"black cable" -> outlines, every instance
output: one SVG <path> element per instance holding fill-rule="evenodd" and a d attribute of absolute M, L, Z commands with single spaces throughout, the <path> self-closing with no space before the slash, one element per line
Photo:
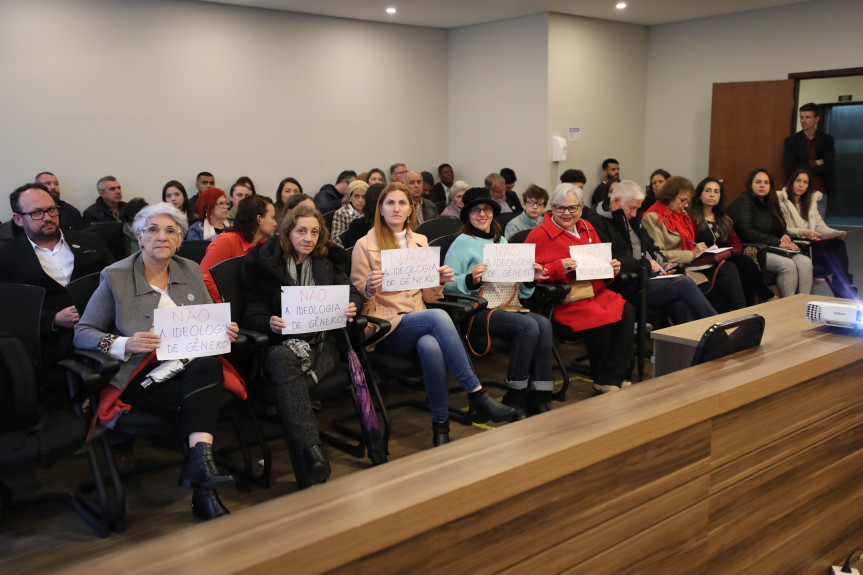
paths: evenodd
<path fill-rule="evenodd" d="M 843 573 L 853 573 L 850 566 L 850 562 L 852 558 L 857 553 L 863 551 L 863 547 L 858 547 L 852 551 L 846 559 L 840 571 Z"/>

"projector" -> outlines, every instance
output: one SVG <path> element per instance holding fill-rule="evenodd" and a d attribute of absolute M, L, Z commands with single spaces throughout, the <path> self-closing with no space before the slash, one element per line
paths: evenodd
<path fill-rule="evenodd" d="M 853 329 L 863 329 L 863 308 L 857 305 L 851 304 L 831 302 L 812 301 L 807 303 L 805 311 L 805 315 L 808 322 Z"/>

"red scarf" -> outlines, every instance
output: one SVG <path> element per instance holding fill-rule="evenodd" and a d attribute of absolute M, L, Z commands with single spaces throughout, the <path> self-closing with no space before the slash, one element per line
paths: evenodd
<path fill-rule="evenodd" d="M 681 249 L 691 250 L 695 242 L 696 233 L 694 219 L 686 212 L 677 213 L 670 211 L 666 205 L 656 201 L 645 213 L 656 213 L 658 217 L 658 223 L 665 225 L 666 229 L 671 232 L 676 233 L 681 237 Z"/>

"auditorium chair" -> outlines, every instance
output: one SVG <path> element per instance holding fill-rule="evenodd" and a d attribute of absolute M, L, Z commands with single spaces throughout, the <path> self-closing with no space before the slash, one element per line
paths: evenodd
<path fill-rule="evenodd" d="M 691 365 L 693 366 L 727 356 L 737 352 L 759 346 L 761 342 L 765 327 L 765 318 L 758 314 L 750 314 L 742 317 L 717 323 L 708 328 L 702 336 L 696 348 Z"/>

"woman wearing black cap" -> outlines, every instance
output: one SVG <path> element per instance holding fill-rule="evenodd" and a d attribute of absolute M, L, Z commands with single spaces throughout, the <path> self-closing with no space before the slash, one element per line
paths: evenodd
<path fill-rule="evenodd" d="M 454 271 L 454 282 L 446 285 L 445 291 L 478 295 L 482 289 L 481 296 L 489 301 L 489 306 L 475 317 L 470 329 L 470 343 L 480 342 L 476 353 L 483 354 L 491 336 L 510 340 L 510 360 L 506 381 L 510 389 L 504 399 L 505 403 L 527 408 L 529 415 L 547 411 L 554 385 L 551 366 L 552 332 L 550 321 L 544 316 L 534 313 L 516 313 L 505 310 L 520 307 L 519 298 L 528 299 L 534 291 L 531 284 L 484 282 L 482 277 L 488 266 L 484 262 L 484 245 L 489 244 L 506 244 L 500 224 L 493 219 L 500 214 L 500 207 L 485 188 L 473 188 L 464 193 L 460 217 L 465 226 L 447 252 L 445 261 Z M 534 263 L 534 280 L 548 279 L 548 275 L 541 265 Z"/>

